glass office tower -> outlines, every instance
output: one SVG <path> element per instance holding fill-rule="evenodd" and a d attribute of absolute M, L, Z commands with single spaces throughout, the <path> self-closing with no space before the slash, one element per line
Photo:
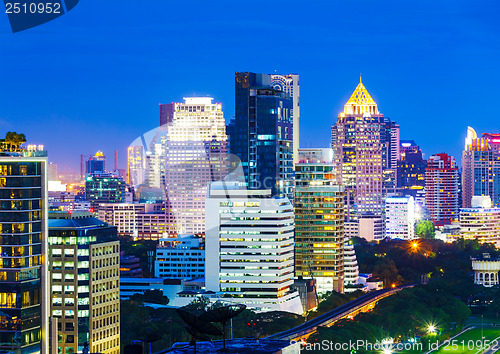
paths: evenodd
<path fill-rule="evenodd" d="M 0 352 L 21 354 L 48 353 L 46 336 L 48 314 L 46 304 L 46 271 L 45 256 L 47 237 L 47 203 L 46 199 L 47 187 L 47 160 L 43 151 L 33 150 L 21 150 L 14 152 L 4 151 L 0 153 L 0 316 Z"/>

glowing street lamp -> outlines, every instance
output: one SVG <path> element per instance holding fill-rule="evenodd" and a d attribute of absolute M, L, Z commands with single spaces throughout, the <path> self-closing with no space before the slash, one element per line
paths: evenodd
<path fill-rule="evenodd" d="M 431 324 L 430 326 L 429 324 L 428 331 L 430 333 L 435 333 L 436 331 L 436 330 L 435 326 Z"/>

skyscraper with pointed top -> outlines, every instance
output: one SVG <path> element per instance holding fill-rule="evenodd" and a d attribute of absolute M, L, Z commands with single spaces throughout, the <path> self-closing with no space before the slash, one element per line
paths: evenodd
<path fill-rule="evenodd" d="M 332 147 L 334 151 L 334 160 L 340 181 L 346 187 L 346 220 L 356 219 L 358 215 L 367 213 L 382 214 L 384 206 L 383 200 L 387 190 L 395 187 L 395 174 L 399 152 L 399 126 L 379 112 L 377 104 L 373 99 L 363 84 L 360 76 L 360 82 L 345 105 L 343 111 L 339 114 L 337 123 L 332 126 Z"/>

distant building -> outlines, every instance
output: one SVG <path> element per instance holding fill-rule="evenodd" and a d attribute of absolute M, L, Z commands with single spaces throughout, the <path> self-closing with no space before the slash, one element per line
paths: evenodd
<path fill-rule="evenodd" d="M 287 197 L 293 202 L 293 193 L 294 183 L 293 179 L 294 143 L 294 101 L 289 92 L 282 90 L 284 86 L 280 84 L 278 78 L 273 79 L 273 75 L 259 74 L 248 72 L 235 72 L 235 116 L 228 126 L 228 133 L 230 141 L 230 153 L 239 157 L 245 177 L 245 186 L 249 189 L 272 189 L 272 196 Z M 298 95 L 298 80 L 296 89 Z"/>
<path fill-rule="evenodd" d="M 360 237 L 365 239 L 370 242 L 374 241 L 378 242 L 385 238 L 385 224 L 383 216 L 373 215 L 368 214 L 360 216 L 358 220 L 355 221 L 345 222 L 345 226 L 346 234 L 349 238 L 356 237 Z"/>
<path fill-rule="evenodd" d="M 499 247 L 500 247 L 500 208 L 491 208 L 491 200 L 489 196 L 485 197 L 474 196 L 472 199 L 472 204 L 471 208 L 464 208 L 460 209 L 460 236 L 466 239 L 478 240 L 481 243 L 492 243 Z"/>
<path fill-rule="evenodd" d="M 346 220 L 350 221 L 365 213 L 373 213 L 377 215 L 382 215 L 384 207 L 384 197 L 388 190 L 393 190 L 396 185 L 396 170 L 399 157 L 399 126 L 379 112 L 376 102 L 372 98 L 361 81 L 345 105 L 343 111 L 339 114 L 337 123 L 332 126 L 332 147 L 334 151 L 334 161 L 342 184 L 346 190 Z"/>
<path fill-rule="evenodd" d="M 494 207 L 500 207 L 500 134 L 495 134 L 483 133 L 483 138 L 478 138 L 477 134 L 473 128 L 468 127 L 467 137 L 465 141 L 465 147 L 462 156 L 462 203 L 464 208 L 471 207 L 471 201 L 473 196 L 490 196 Z"/>
<path fill-rule="evenodd" d="M 59 181 L 57 164 L 56 164 L 52 162 L 48 164 L 48 181 Z"/>
<path fill-rule="evenodd" d="M 409 240 L 416 238 L 415 228 L 416 224 L 415 203 L 413 196 L 407 196 L 405 197 L 387 197 L 385 203 L 385 224 L 386 236 L 387 238 Z"/>
<path fill-rule="evenodd" d="M 313 159 L 310 148 L 308 152 L 309 157 L 301 155 L 302 149 L 299 149 L 299 162 L 295 166 L 295 276 L 307 278 L 312 277 L 316 280 L 318 293 L 323 294 L 331 290 L 343 293 L 344 283 L 344 240 L 345 236 L 344 227 L 344 187 L 338 184 L 332 162 L 325 162 L 322 157 L 328 160 L 331 153 L 324 157 L 319 150 Z"/>
<path fill-rule="evenodd" d="M 130 146 L 127 150 L 127 164 L 128 180 L 128 184 L 132 186 L 137 186 L 143 184 L 145 181 L 145 161 L 144 146 Z"/>
<path fill-rule="evenodd" d="M 95 155 L 90 157 L 86 162 L 86 173 L 89 174 L 98 174 L 105 173 L 106 171 L 106 158 L 103 152 L 102 151 L 98 151 Z"/>
<path fill-rule="evenodd" d="M 425 188 L 426 192 L 425 201 L 425 205 L 429 212 L 432 220 L 436 226 L 441 226 L 446 224 L 450 224 L 453 220 L 457 220 L 459 216 L 458 194 L 459 190 L 459 179 L 458 168 L 453 157 L 444 153 L 434 155 L 429 158 L 425 176 Z"/>
<path fill-rule="evenodd" d="M 239 190 L 227 185 L 214 183 L 209 189 L 206 204 L 207 211 L 205 244 L 206 250 L 206 260 L 205 269 L 206 289 L 216 292 L 225 297 L 231 297 L 233 302 L 243 303 L 249 307 L 261 311 L 285 311 L 299 313 L 303 312 L 298 292 L 292 292 L 294 261 L 294 225 L 293 208 L 287 198 L 271 197 L 271 190 Z"/>
<path fill-rule="evenodd" d="M 147 278 L 124 277 L 120 277 L 120 298 L 125 301 L 135 294 L 143 294 L 149 290 L 158 290 L 162 291 L 163 295 L 168 297 L 169 301 L 168 306 L 175 306 L 175 299 L 178 293 L 184 291 L 184 282 L 180 279 Z"/>
<path fill-rule="evenodd" d="M 119 243 L 115 228 L 93 217 L 87 212 L 56 212 L 50 214 L 49 226 L 50 272 L 51 299 L 50 304 L 51 316 L 58 319 L 58 353 L 75 353 L 83 351 L 84 343 L 89 343 L 90 352 L 116 354 L 120 353 L 120 336 Z"/>
<path fill-rule="evenodd" d="M 155 276 L 159 278 L 180 279 L 187 279 L 200 278 L 205 276 L 205 253 L 203 240 L 193 235 L 179 235 L 176 237 L 160 239 L 156 252 L 155 269 Z"/>
<path fill-rule="evenodd" d="M 97 210 L 100 203 L 124 203 L 126 195 L 125 190 L 126 185 L 122 178 L 112 173 L 106 174 L 101 174 L 87 175 L 85 183 L 85 199 L 90 202 L 93 208 Z"/>
<path fill-rule="evenodd" d="M 0 353 L 49 353 L 48 338 L 49 299 L 47 264 L 47 238 L 48 234 L 47 223 L 47 153 L 36 148 L 9 151 L 0 147 L 0 310 Z"/>

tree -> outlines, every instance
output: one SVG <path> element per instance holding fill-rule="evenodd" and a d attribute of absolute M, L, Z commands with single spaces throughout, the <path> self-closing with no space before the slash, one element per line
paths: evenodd
<path fill-rule="evenodd" d="M 373 273 L 383 280 L 384 284 L 386 287 L 399 281 L 398 270 L 393 260 L 388 258 L 384 258 L 376 264 L 373 269 Z"/>
<path fill-rule="evenodd" d="M 424 220 L 422 220 L 417 224 L 416 229 L 416 233 L 420 238 L 429 239 L 434 239 L 435 237 L 435 229 L 434 225 L 432 221 Z"/>
<path fill-rule="evenodd" d="M 169 303 L 169 301 L 168 297 L 164 296 L 162 291 L 160 290 L 146 290 L 143 295 L 138 293 L 131 296 L 130 299 L 132 301 L 136 301 L 142 303 L 149 303 L 160 304 L 165 305 Z"/>
<path fill-rule="evenodd" d="M 9 146 L 9 150 L 14 151 L 18 150 L 19 149 L 21 144 L 26 142 L 26 138 L 24 134 L 23 133 L 19 134 L 15 132 L 7 132 L 4 140 L 6 144 L 10 145 Z"/>

